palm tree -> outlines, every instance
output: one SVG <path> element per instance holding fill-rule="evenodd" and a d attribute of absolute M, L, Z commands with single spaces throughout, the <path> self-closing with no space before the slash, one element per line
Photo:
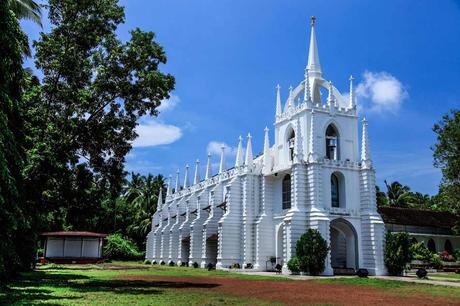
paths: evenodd
<path fill-rule="evenodd" d="M 38 24 L 42 29 L 41 14 L 42 16 L 41 10 L 41 6 L 32 0 L 7 0 L 10 10 L 14 12 L 15 15 L 18 20 L 23 19 L 27 19 L 32 21 Z M 27 40 L 25 40 L 22 47 L 23 49 L 23 54 L 27 57 L 31 57 L 31 50 Z"/>
<path fill-rule="evenodd" d="M 385 180 L 384 182 L 387 188 L 387 192 L 388 202 L 390 206 L 402 207 L 406 207 L 407 205 L 410 201 L 411 195 L 410 188 L 401 184 L 397 181 L 390 184 Z"/>
<path fill-rule="evenodd" d="M 148 175 L 147 177 L 137 174 L 133 174 L 125 195 L 126 201 L 131 205 L 134 212 L 134 222 L 127 229 L 131 236 L 136 237 L 136 242 L 141 243 L 144 241 L 145 236 L 151 228 L 151 219 L 157 208 L 158 195 L 160 188 L 164 190 L 164 178 L 160 175 L 156 176 Z"/>
<path fill-rule="evenodd" d="M 10 9 L 14 12 L 18 20 L 23 19 L 27 19 L 32 21 L 36 23 L 42 28 L 41 17 L 42 15 L 41 10 L 41 6 L 33 0 L 8 0 Z"/>

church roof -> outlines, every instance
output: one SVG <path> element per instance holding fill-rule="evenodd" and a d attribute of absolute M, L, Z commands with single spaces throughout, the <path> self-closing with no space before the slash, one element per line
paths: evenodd
<path fill-rule="evenodd" d="M 41 236 L 63 236 L 70 237 L 68 236 L 89 237 L 97 237 L 104 238 L 108 235 L 107 234 L 91 232 L 83 231 L 58 231 L 54 232 L 47 232 L 41 233 Z"/>
<path fill-rule="evenodd" d="M 379 207 L 378 211 L 382 217 L 384 223 L 389 224 L 407 225 L 427 227 L 434 227 L 447 229 L 451 229 L 456 223 L 459 217 L 449 212 L 444 212 L 409 208 L 391 207 Z"/>

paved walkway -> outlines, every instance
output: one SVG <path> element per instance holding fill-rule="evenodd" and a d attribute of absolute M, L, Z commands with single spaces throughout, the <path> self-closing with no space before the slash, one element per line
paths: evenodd
<path fill-rule="evenodd" d="M 386 280 L 401 281 L 406 282 L 426 284 L 433 285 L 441 286 L 460 287 L 460 282 L 456 282 L 452 279 L 440 277 L 430 277 L 427 279 L 419 279 L 415 276 L 406 276 L 402 277 L 390 276 L 372 276 L 369 278 L 374 278 Z M 234 270 L 233 272 L 249 275 L 256 275 L 261 276 L 282 278 L 286 278 L 294 280 L 308 280 L 329 279 L 333 278 L 337 279 L 342 278 L 354 278 L 357 276 L 318 276 L 296 275 L 291 275 L 279 274 L 272 272 L 263 272 L 257 271 L 251 272 L 243 270 L 236 271 Z"/>

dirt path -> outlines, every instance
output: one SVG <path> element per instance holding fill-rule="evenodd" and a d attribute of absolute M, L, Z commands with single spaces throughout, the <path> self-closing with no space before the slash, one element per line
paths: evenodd
<path fill-rule="evenodd" d="M 312 281 L 273 281 L 253 280 L 225 277 L 171 277 L 136 275 L 132 275 L 121 278 L 124 280 L 146 282 L 151 282 L 152 287 L 175 288 L 187 290 L 207 290 L 225 293 L 236 296 L 261 299 L 267 301 L 279 302 L 289 305 L 301 305 L 322 304 L 345 305 L 438 305 L 460 305 L 460 299 L 428 296 L 429 295 L 417 295 L 409 297 L 397 295 L 392 292 L 370 287 L 320 283 Z"/>

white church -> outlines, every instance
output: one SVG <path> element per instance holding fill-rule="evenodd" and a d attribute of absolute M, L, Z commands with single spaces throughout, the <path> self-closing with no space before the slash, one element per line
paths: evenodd
<path fill-rule="evenodd" d="M 362 120 L 362 137 L 359 141 L 358 130 L 359 121 L 353 90 L 353 78 L 350 76 L 350 94 L 345 97 L 326 79 L 320 64 L 313 16 L 307 66 L 304 71 L 304 79 L 294 88 L 290 87 L 288 99 L 282 105 L 279 85 L 277 89 L 274 129 L 274 143 L 270 144 L 269 129 L 265 128 L 263 155 L 254 157 L 252 152 L 251 135 L 247 136 L 245 151 L 240 136 L 234 168 L 226 169 L 224 147 L 221 152 L 219 173 L 213 175 L 211 169 L 211 156 L 208 155 L 205 178 L 201 180 L 199 160 L 196 162 L 193 184 L 189 184 L 189 172 L 186 166 L 184 182 L 181 187 L 178 171 L 173 191 L 170 175 L 165 202 L 159 196 L 158 211 L 153 215 L 152 229 L 147 238 L 146 260 L 176 264 L 197 263 L 203 268 L 212 263 L 219 269 L 228 268 L 237 263 L 243 268 L 263 271 L 272 269 L 274 264 L 282 264 L 284 273 L 288 273 L 287 262 L 295 253 L 296 241 L 309 228 L 317 229 L 327 241 L 330 249 L 323 275 L 331 275 L 340 270 L 366 268 L 372 276 L 384 274 L 383 250 L 385 227 L 376 205 L 375 174 L 372 162 L 366 120 Z"/>

